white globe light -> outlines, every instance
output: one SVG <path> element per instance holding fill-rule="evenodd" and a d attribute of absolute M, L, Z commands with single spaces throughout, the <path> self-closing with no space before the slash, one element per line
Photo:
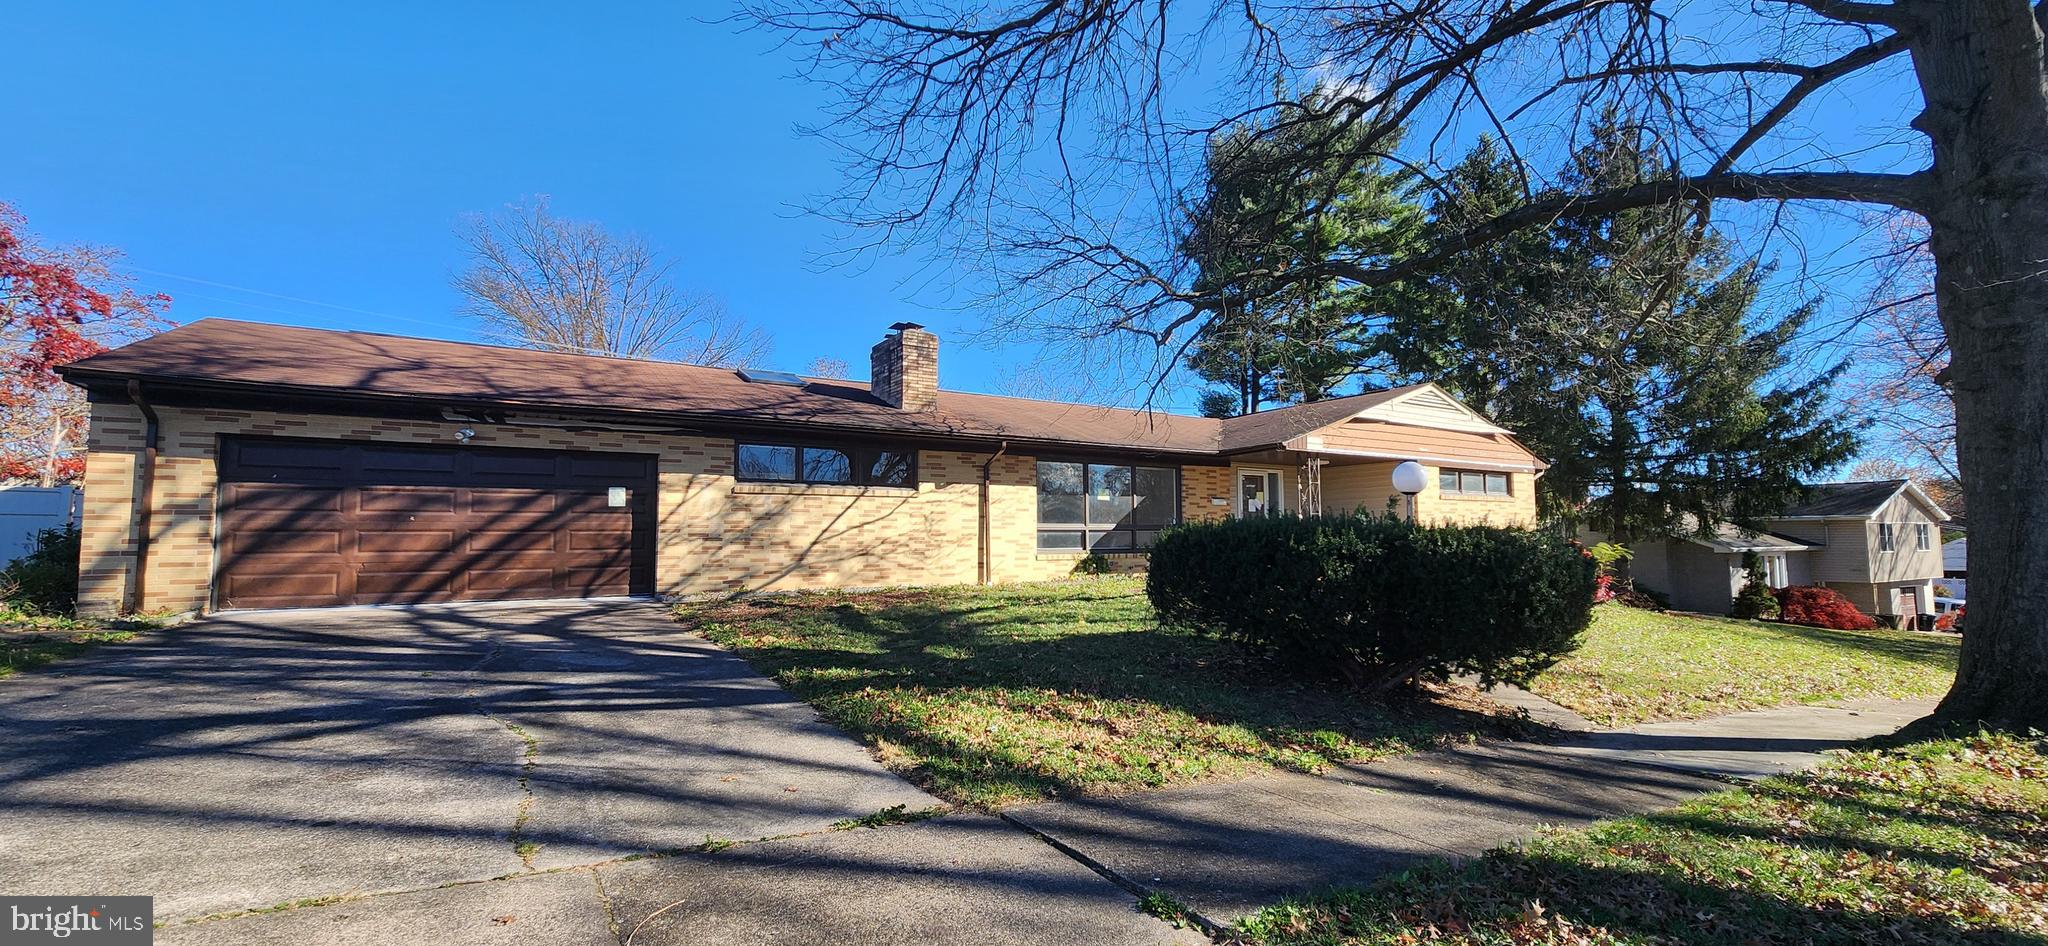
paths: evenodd
<path fill-rule="evenodd" d="M 1400 493 L 1411 496 L 1422 492 L 1426 485 L 1426 471 L 1423 465 L 1413 460 L 1402 462 L 1395 467 L 1392 473 L 1393 486 Z"/>

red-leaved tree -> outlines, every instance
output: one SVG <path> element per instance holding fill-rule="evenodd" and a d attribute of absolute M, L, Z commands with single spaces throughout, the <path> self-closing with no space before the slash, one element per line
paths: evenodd
<path fill-rule="evenodd" d="M 26 219 L 8 204 L 0 203 L 0 480 L 35 482 L 45 486 L 76 480 L 82 473 L 87 407 L 81 394 L 58 379 L 56 367 L 105 350 L 112 344 L 163 328 L 170 298 L 162 294 L 137 294 L 113 266 L 121 259 L 118 251 L 98 246 L 45 247 L 26 229 Z"/>

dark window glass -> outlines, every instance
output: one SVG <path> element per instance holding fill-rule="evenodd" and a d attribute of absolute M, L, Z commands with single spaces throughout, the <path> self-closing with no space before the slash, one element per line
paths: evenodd
<path fill-rule="evenodd" d="M 1133 510 L 1133 470 L 1129 467 L 1092 465 L 1088 465 L 1088 487 L 1087 520 L 1089 524 L 1104 526 L 1126 524 Z"/>
<path fill-rule="evenodd" d="M 1895 544 L 1892 524 L 1879 524 L 1879 545 L 1880 551 L 1889 552 L 1895 550 Z"/>
<path fill-rule="evenodd" d="M 1508 495 L 1508 478 L 1505 474 L 1489 473 L 1485 476 L 1486 486 L 1486 493 L 1493 495 Z"/>
<path fill-rule="evenodd" d="M 1931 550 L 1930 526 L 1925 524 L 1916 524 L 1916 545 L 1919 550 Z"/>
<path fill-rule="evenodd" d="M 1168 468 L 1137 467 L 1135 471 L 1135 493 L 1132 520 L 1138 526 L 1160 526 L 1174 523 L 1179 499 L 1175 471 Z"/>
<path fill-rule="evenodd" d="M 1157 536 L 1158 527 L 1178 522 L 1179 500 L 1178 478 L 1176 469 L 1052 461 L 1037 463 L 1040 550 L 1077 550 L 1082 548 L 1119 551 L 1148 547 Z"/>
<path fill-rule="evenodd" d="M 787 446 L 740 445 L 737 451 L 737 468 L 739 478 L 751 480 L 795 481 L 797 469 L 796 460 L 797 448 Z"/>
<path fill-rule="evenodd" d="M 845 452 L 836 449 L 817 447 L 805 447 L 802 451 L 802 480 L 811 483 L 834 484 L 852 483 L 853 479 L 853 467 L 851 459 Z"/>
<path fill-rule="evenodd" d="M 1084 468 L 1081 463 L 1041 462 L 1037 465 L 1038 481 L 1039 523 L 1044 524 L 1081 524 L 1085 522 L 1084 489 L 1085 485 Z"/>
<path fill-rule="evenodd" d="M 1089 533 L 1089 549 L 1094 550 L 1127 550 L 1133 548 L 1133 533 L 1126 531 L 1093 531 Z"/>
<path fill-rule="evenodd" d="M 1083 533 L 1076 531 L 1041 531 L 1039 535 L 1038 548 L 1052 550 L 1082 550 L 1082 539 Z"/>
<path fill-rule="evenodd" d="M 913 454 L 907 451 L 880 450 L 875 453 L 869 467 L 869 482 L 875 485 L 892 486 L 913 486 Z"/>

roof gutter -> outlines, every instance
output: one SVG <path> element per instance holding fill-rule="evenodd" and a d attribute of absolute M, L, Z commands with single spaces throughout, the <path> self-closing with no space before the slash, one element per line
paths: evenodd
<path fill-rule="evenodd" d="M 135 541 L 136 559 L 131 582 L 123 608 L 124 613 L 133 613 L 143 609 L 152 530 L 153 487 L 161 437 L 159 417 L 151 404 L 144 398 L 139 380 L 129 379 L 126 389 L 130 400 L 144 416 L 144 449 L 137 475 L 136 492 Z"/>

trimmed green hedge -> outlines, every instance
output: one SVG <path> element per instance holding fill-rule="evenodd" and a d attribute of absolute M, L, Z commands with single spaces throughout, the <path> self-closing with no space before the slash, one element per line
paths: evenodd
<path fill-rule="evenodd" d="M 1309 672 L 1336 673 L 1358 682 L 1394 683 L 1421 673 L 1473 672 L 1491 681 L 1525 682 L 1572 650 L 1591 617 L 1598 565 L 1577 545 L 1547 533 L 1479 526 L 1419 526 L 1391 517 L 1279 517 L 1188 524 L 1167 531 L 1151 549 L 1147 594 L 1164 620 L 1223 633 Z"/>

